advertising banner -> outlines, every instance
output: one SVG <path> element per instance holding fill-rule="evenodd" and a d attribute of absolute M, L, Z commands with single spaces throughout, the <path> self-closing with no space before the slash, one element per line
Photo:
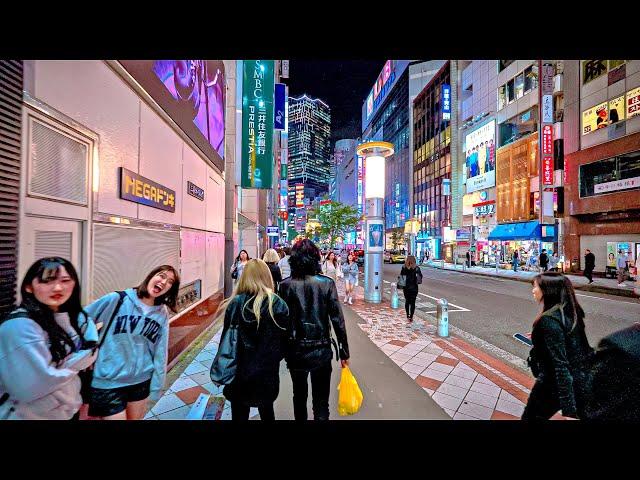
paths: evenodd
<path fill-rule="evenodd" d="M 640 188 L 640 177 L 634 177 L 632 178 L 624 179 L 608 182 L 597 184 L 594 185 L 594 194 L 599 194 L 606 193 L 614 191 L 622 190 Z"/>
<path fill-rule="evenodd" d="M 275 84 L 274 97 L 274 130 L 285 130 L 285 115 L 286 93 L 286 88 L 285 84 L 281 84 L 277 83 L 279 84 Z"/>
<path fill-rule="evenodd" d="M 382 252 L 384 244 L 384 224 L 382 220 L 369 220 L 366 222 L 367 228 L 368 237 L 367 244 L 367 252 Z"/>
<path fill-rule="evenodd" d="M 467 135 L 465 139 L 466 173 L 466 179 L 467 193 L 495 186 L 495 119 L 480 127 Z"/>
<path fill-rule="evenodd" d="M 596 130 L 597 129 L 606 127 L 608 123 L 608 103 L 604 102 L 582 112 L 582 134 L 584 135 Z"/>
<path fill-rule="evenodd" d="M 609 123 L 612 124 L 625 119 L 625 96 L 623 95 L 608 102 L 609 116 Z"/>
<path fill-rule="evenodd" d="M 120 167 L 120 198 L 126 200 L 140 204 L 170 212 L 175 212 L 175 191 L 146 178 L 136 173 L 122 167 Z"/>
<path fill-rule="evenodd" d="M 223 60 L 120 60 L 119 62 L 138 83 L 157 103 L 178 126 L 220 170 L 224 172 L 224 143 L 226 79 Z"/>
<path fill-rule="evenodd" d="M 626 118 L 628 119 L 640 114 L 640 87 L 627 91 L 626 96 Z"/>
<path fill-rule="evenodd" d="M 242 139 L 241 174 L 241 188 L 268 189 L 272 187 L 274 160 L 272 147 L 274 127 L 274 60 L 244 60 L 243 64 Z"/>
<path fill-rule="evenodd" d="M 272 237 L 277 237 L 280 235 L 279 231 L 279 227 L 275 226 L 266 226 L 267 236 Z"/>
<path fill-rule="evenodd" d="M 441 88 L 442 96 L 442 103 L 441 101 L 442 109 L 442 116 L 443 120 L 451 120 L 451 88 L 449 84 L 443 84 Z"/>

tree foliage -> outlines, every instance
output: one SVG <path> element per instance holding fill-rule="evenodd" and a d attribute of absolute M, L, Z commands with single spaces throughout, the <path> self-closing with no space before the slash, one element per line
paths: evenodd
<path fill-rule="evenodd" d="M 336 243 L 338 237 L 345 237 L 347 233 L 354 231 L 361 218 L 356 207 L 343 204 L 339 202 L 332 201 L 330 204 L 319 206 L 310 211 L 310 218 L 316 218 L 321 225 L 317 230 L 320 237 L 327 242 L 329 248 L 333 249 Z"/>
<path fill-rule="evenodd" d="M 391 233 L 391 234 L 390 238 L 393 250 L 397 250 L 399 246 L 404 246 L 406 243 L 404 236 L 401 232 L 400 232 L 396 230 Z"/>

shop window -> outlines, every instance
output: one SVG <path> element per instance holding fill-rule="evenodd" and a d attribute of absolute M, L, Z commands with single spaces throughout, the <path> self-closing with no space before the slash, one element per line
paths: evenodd
<path fill-rule="evenodd" d="M 524 94 L 524 73 L 520 73 L 522 74 L 517 75 L 515 79 L 515 98 L 517 99 L 521 98 Z"/>
<path fill-rule="evenodd" d="M 538 87 L 538 65 L 533 65 L 524 70 L 524 92 L 526 93 Z"/>
<path fill-rule="evenodd" d="M 507 90 L 507 103 L 509 104 L 514 101 L 515 97 L 514 79 L 512 79 L 506 84 Z"/>
<path fill-rule="evenodd" d="M 630 180 L 640 176 L 640 150 L 632 153 L 590 163 L 579 167 L 580 198 L 587 197 L 621 191 L 632 190 L 638 190 L 637 182 L 630 181 L 626 182 L 625 180 Z"/>

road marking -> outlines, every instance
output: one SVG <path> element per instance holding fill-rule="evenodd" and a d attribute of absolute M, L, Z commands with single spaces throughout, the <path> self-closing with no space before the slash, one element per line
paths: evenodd
<path fill-rule="evenodd" d="M 577 293 L 576 292 L 576 296 L 580 296 L 585 297 L 592 298 L 619 303 L 621 303 L 633 305 L 640 305 L 640 303 L 622 301 L 601 297 L 588 295 Z"/>
<path fill-rule="evenodd" d="M 449 305 L 457 308 L 458 309 L 453 311 L 461 311 L 465 312 L 472 311 L 470 310 L 465 308 L 457 305 L 453 303 L 449 302 Z M 425 297 L 430 298 L 437 301 L 441 299 L 436 297 L 435 297 L 419 292 L 419 295 L 421 295 Z M 386 280 L 382 280 L 386 283 L 393 283 Z"/>

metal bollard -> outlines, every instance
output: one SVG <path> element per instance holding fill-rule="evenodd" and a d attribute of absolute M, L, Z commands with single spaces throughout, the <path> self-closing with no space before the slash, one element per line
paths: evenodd
<path fill-rule="evenodd" d="M 439 337 L 448 337 L 449 324 L 448 313 L 448 301 L 442 297 L 437 303 L 437 333 Z"/>
<path fill-rule="evenodd" d="M 399 301 L 397 285 L 396 283 L 391 283 L 391 308 L 396 309 L 400 308 L 399 307 Z"/>

